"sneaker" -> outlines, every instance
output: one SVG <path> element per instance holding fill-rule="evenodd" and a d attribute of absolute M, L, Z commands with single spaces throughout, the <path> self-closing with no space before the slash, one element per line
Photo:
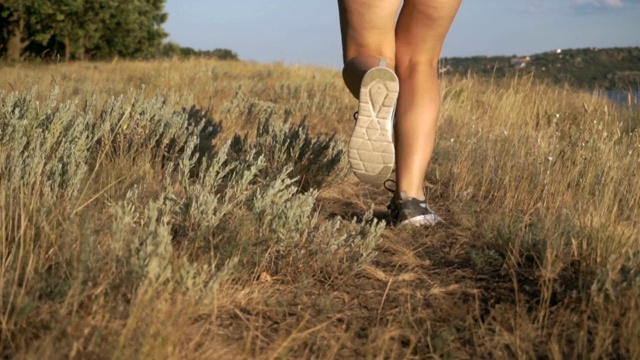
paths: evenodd
<path fill-rule="evenodd" d="M 410 225 L 415 226 L 433 226 L 442 221 L 439 216 L 428 207 L 426 200 L 420 200 L 412 197 L 408 197 L 403 191 L 398 196 L 394 195 L 388 207 L 392 223 L 396 226 Z"/>
<path fill-rule="evenodd" d="M 359 96 L 359 104 L 355 126 L 349 144 L 348 157 L 352 171 L 361 181 L 371 184 L 380 184 L 388 178 L 394 168 L 395 154 L 393 140 L 393 115 L 399 91 L 399 81 L 395 73 L 390 69 L 386 67 L 386 60 L 382 59 L 379 66 L 368 71 L 363 78 Z"/>

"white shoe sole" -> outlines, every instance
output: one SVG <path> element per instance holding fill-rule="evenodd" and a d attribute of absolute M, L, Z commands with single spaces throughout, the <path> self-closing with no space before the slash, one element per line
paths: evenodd
<path fill-rule="evenodd" d="M 397 227 L 411 226 L 416 227 L 432 227 L 442 221 L 438 216 L 434 214 L 426 215 L 419 216 L 409 219 L 403 221 L 398 224 Z"/>
<path fill-rule="evenodd" d="M 350 140 L 348 156 L 351 168 L 358 179 L 368 184 L 380 184 L 386 180 L 394 169 L 395 153 L 393 142 L 393 120 L 394 110 L 399 91 L 399 81 L 394 72 L 388 68 L 381 66 L 369 70 L 364 76 L 361 86 L 357 121 Z"/>

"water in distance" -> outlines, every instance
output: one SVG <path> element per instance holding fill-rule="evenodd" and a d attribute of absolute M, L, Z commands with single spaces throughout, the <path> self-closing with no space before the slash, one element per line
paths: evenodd
<path fill-rule="evenodd" d="M 627 106 L 631 107 L 636 108 L 640 107 L 640 91 L 636 90 L 632 91 L 616 90 L 606 90 L 606 97 L 613 102 L 618 105 Z"/>

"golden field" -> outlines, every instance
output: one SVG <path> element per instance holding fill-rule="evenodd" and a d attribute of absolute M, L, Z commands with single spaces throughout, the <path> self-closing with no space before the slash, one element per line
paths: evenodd
<path fill-rule="evenodd" d="M 443 102 L 437 147 L 427 178 L 430 205 L 445 221 L 433 229 L 393 228 L 387 225 L 386 205 L 391 195 L 383 188 L 360 184 L 349 172 L 344 153 L 356 105 L 334 69 L 205 60 L 179 61 L 0 65 L 0 349 L 3 359 L 175 359 L 526 358 L 640 358 L 640 113 L 592 95 L 524 79 L 443 78 Z"/>

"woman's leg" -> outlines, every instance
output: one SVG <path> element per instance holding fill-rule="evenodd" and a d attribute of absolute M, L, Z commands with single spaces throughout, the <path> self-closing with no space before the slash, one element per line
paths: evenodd
<path fill-rule="evenodd" d="M 340 16 L 344 64 L 343 75 L 346 85 L 354 97 L 358 98 L 362 79 L 367 71 L 377 66 L 382 58 L 387 60 L 387 66 L 393 69 L 395 64 L 395 26 L 398 13 L 402 0 L 338 0 Z"/>
<path fill-rule="evenodd" d="M 343 75 L 345 83 L 353 95 L 359 100 L 357 120 L 349 142 L 348 153 L 349 162 L 355 176 L 365 183 L 381 185 L 392 172 L 395 160 L 395 153 L 393 137 L 393 113 L 397 101 L 399 89 L 398 79 L 393 70 L 395 55 L 395 25 L 401 0 L 340 0 L 339 4 L 345 64 Z"/>
<path fill-rule="evenodd" d="M 440 105 L 440 88 L 437 65 L 445 37 L 459 8 L 461 0 L 405 0 L 396 26 L 396 71 L 400 81 L 400 91 L 396 110 L 395 137 L 396 165 L 397 193 L 402 192 L 411 197 L 424 199 L 424 179 L 435 144 L 436 134 Z"/>

